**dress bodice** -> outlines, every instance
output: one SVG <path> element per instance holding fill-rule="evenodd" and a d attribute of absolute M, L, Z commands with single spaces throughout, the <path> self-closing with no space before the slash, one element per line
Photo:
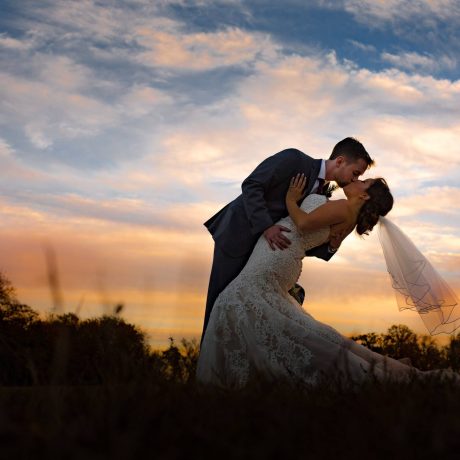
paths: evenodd
<path fill-rule="evenodd" d="M 330 228 L 329 226 L 323 227 L 315 231 L 309 232 L 304 236 L 304 240 L 305 240 L 309 248 L 312 248 L 319 244 L 321 244 L 328 240 L 330 232 Z M 323 195 L 315 194 L 311 194 L 306 197 L 301 204 L 300 208 L 308 213 L 314 211 L 318 207 L 326 203 L 327 201 L 327 197 Z"/>
<path fill-rule="evenodd" d="M 291 233 L 287 234 L 288 237 L 294 245 L 291 249 L 295 247 L 303 253 L 303 252 L 325 243 L 329 239 L 330 227 L 327 226 L 314 231 L 307 232 L 302 234 L 298 231 L 290 217 L 288 216 L 279 221 L 278 223 L 291 229 Z M 307 213 L 311 212 L 328 201 L 327 200 L 326 196 L 317 194 L 310 194 L 302 201 L 300 208 Z"/>
<path fill-rule="evenodd" d="M 291 218 L 287 216 L 276 223 L 291 230 L 285 233 L 286 237 L 290 240 L 291 244 L 286 248 L 282 250 L 278 249 L 272 250 L 263 235 L 260 236 L 246 265 L 241 272 L 241 276 L 248 276 L 253 277 L 258 276 L 267 281 L 268 285 L 275 282 L 282 286 L 287 292 L 296 282 L 300 275 L 302 267 L 302 260 L 305 256 L 306 251 L 323 244 L 329 239 L 330 227 L 326 226 L 317 230 L 300 233 L 297 229 Z M 321 195 L 313 194 L 306 197 L 301 204 L 301 209 L 307 212 L 311 212 L 326 202 L 327 198 Z"/>

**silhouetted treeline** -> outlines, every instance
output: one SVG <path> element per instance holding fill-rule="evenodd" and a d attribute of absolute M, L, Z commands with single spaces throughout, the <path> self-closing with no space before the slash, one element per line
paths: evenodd
<path fill-rule="evenodd" d="M 184 340 L 177 346 L 172 339 L 169 348 L 164 351 L 151 350 L 148 344 L 146 334 L 137 327 L 126 322 L 115 314 L 110 316 L 81 320 L 74 314 L 50 315 L 45 319 L 40 318 L 39 314 L 30 307 L 17 301 L 13 288 L 6 278 L 0 275 L 0 385 L 89 384 L 114 383 L 125 383 L 146 380 L 164 380 L 187 381 L 194 373 L 198 352 L 197 342 Z"/>
<path fill-rule="evenodd" d="M 432 336 L 426 335 L 417 335 L 411 329 L 404 325 L 393 325 L 384 333 L 378 334 L 374 332 L 370 333 L 353 336 L 352 339 L 378 353 L 397 359 L 409 359 L 412 365 L 422 370 L 427 370 L 449 368 L 456 370 L 460 370 L 460 334 L 450 336 L 448 345 L 440 346 Z"/>
<path fill-rule="evenodd" d="M 118 316 L 121 307 L 116 308 L 113 315 L 81 320 L 74 314 L 50 315 L 44 320 L 32 308 L 17 301 L 14 290 L 9 281 L 0 273 L 0 385 L 92 384 L 166 380 L 184 383 L 193 378 L 199 352 L 197 341 L 183 340 L 178 347 L 172 339 L 169 348 L 163 351 L 153 350 L 149 347 L 146 334 L 136 326 L 128 323 Z M 397 359 L 409 359 L 412 365 L 423 370 L 451 368 L 457 371 L 460 367 L 460 335 L 452 336 L 448 345 L 440 347 L 431 336 L 418 336 L 405 325 L 394 325 L 382 334 L 371 333 L 354 336 L 354 340 L 381 354 Z"/>

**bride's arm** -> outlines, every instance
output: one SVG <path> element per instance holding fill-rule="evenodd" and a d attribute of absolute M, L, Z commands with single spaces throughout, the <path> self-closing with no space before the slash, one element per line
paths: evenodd
<path fill-rule="evenodd" d="M 304 212 L 296 203 L 302 196 L 306 181 L 306 177 L 299 175 L 292 179 L 286 198 L 286 205 L 290 216 L 299 231 L 303 233 L 309 231 L 313 231 L 325 227 L 341 223 L 346 221 L 348 214 L 348 209 L 346 204 L 346 200 L 339 200 L 329 201 L 309 213 Z"/>

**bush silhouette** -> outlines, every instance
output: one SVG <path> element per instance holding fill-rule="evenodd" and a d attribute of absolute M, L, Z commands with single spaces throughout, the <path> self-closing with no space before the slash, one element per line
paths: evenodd
<path fill-rule="evenodd" d="M 19 303 L 16 298 L 14 289 L 5 276 L 0 273 L 0 358 L 2 365 L 0 369 L 0 384 L 5 385 L 58 384 L 83 384 L 126 383 L 145 380 L 186 382 L 194 377 L 198 351 L 198 342 L 183 339 L 179 348 L 171 337 L 169 349 L 162 351 L 150 350 L 146 334 L 137 327 L 127 322 L 115 314 L 83 320 L 73 313 L 58 315 L 50 315 L 43 320 L 31 307 Z M 120 312 L 123 307 L 117 306 L 116 312 Z"/>
<path fill-rule="evenodd" d="M 439 347 L 433 337 L 425 335 L 418 336 L 405 325 L 392 325 L 386 333 L 378 334 L 374 332 L 353 336 L 352 339 L 376 352 L 390 357 L 396 359 L 409 359 L 412 365 L 422 370 L 428 370 L 446 368 L 450 367 L 455 370 L 459 369 L 460 362 L 458 358 L 460 350 L 460 335 L 450 337 L 450 344 L 443 347 Z"/>

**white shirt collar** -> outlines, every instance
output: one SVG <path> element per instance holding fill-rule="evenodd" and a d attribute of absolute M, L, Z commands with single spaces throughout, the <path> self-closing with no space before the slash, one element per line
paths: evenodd
<path fill-rule="evenodd" d="M 321 165 L 320 170 L 318 176 L 318 178 L 323 179 L 325 180 L 326 172 L 326 165 L 325 160 L 321 160 Z"/>

